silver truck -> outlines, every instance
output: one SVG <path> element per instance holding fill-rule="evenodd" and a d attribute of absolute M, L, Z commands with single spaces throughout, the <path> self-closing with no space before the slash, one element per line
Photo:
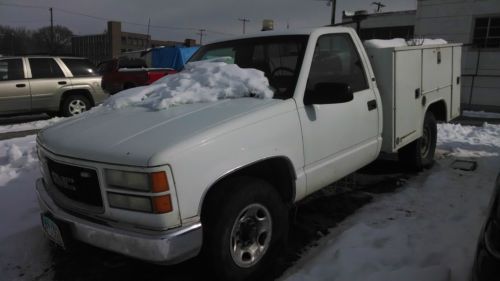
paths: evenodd
<path fill-rule="evenodd" d="M 84 58 L 68 57 L 30 56 L 26 57 L 0 57 L 0 115 L 28 114 L 45 112 L 54 115 L 70 116 L 79 114 L 104 100 L 109 95 L 101 88 L 101 78 L 90 62 Z"/>

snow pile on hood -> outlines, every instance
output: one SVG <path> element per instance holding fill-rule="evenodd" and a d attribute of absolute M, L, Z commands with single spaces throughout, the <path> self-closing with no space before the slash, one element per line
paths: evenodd
<path fill-rule="evenodd" d="M 243 69 L 234 64 L 228 64 L 226 58 L 218 58 L 218 59 L 188 63 L 183 71 L 179 73 L 163 77 L 151 85 L 129 89 L 114 95 L 104 102 L 102 106 L 114 109 L 118 109 L 133 106 L 140 106 L 149 108 L 153 110 L 162 110 L 178 104 L 184 104 L 204 102 L 211 102 L 224 99 L 247 97 L 272 98 L 273 94 L 268 81 L 263 72 L 255 69 Z"/>
<path fill-rule="evenodd" d="M 440 39 L 414 39 L 407 41 L 401 38 L 396 38 L 392 39 L 386 40 L 379 39 L 375 39 L 367 40 L 363 42 L 365 48 L 380 48 L 401 47 L 411 46 L 430 45 L 434 45 L 447 44 L 447 41 Z"/>

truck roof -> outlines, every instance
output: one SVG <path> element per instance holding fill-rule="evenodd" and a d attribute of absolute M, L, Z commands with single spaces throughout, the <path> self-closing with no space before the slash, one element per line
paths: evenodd
<path fill-rule="evenodd" d="M 323 26 L 325 27 L 307 28 L 293 29 L 285 30 L 281 30 L 263 31 L 256 33 L 242 35 L 229 38 L 225 39 L 217 40 L 210 43 L 215 43 L 234 40 L 263 37 L 277 36 L 296 35 L 309 35 L 318 30 L 329 29 L 337 31 L 345 31 L 352 30 L 352 27 L 329 26 Z"/>

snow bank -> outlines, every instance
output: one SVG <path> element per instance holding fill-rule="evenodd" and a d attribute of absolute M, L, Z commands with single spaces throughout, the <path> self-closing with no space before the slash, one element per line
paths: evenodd
<path fill-rule="evenodd" d="M 40 177 L 35 148 L 35 135 L 27 136 L 28 137 L 0 141 L 0 272 L 0 280 L 53 280 L 49 270 L 53 263 L 49 244 L 43 234 L 40 225 L 39 209 L 34 188 L 36 178 Z"/>
<path fill-rule="evenodd" d="M 46 127 L 54 124 L 66 119 L 66 118 L 59 117 L 55 117 L 50 119 L 23 123 L 19 124 L 16 124 L 0 126 L 0 133 L 14 132 L 21 131 L 31 130 L 42 129 Z"/>
<path fill-rule="evenodd" d="M 379 48 L 400 47 L 412 46 L 427 45 L 434 45 L 447 44 L 447 41 L 440 39 L 414 39 L 407 41 L 401 38 L 396 38 L 392 39 L 385 40 L 379 39 L 373 39 L 364 41 L 363 43 L 366 48 Z"/>
<path fill-rule="evenodd" d="M 5 184 L 19 175 L 21 170 L 31 168 L 38 163 L 35 147 L 35 136 L 32 135 L 27 137 L 19 139 L 0 142 L 0 188 L 5 185 Z"/>
<path fill-rule="evenodd" d="M 496 174 L 500 171 L 500 125 L 488 125 L 478 127 L 443 124 L 438 126 L 438 147 L 441 152 L 453 156 L 439 160 L 433 169 L 426 171 L 411 179 L 401 190 L 391 194 L 379 196 L 374 202 L 366 206 L 342 223 L 339 230 L 325 237 L 296 267 L 287 272 L 282 280 L 293 281 L 311 280 L 360 281 L 468 281 L 472 265 L 479 232 L 484 221 Z M 455 158 L 475 156 L 474 160 L 478 161 L 478 170 L 470 172 L 455 170 L 450 167 Z"/>
<path fill-rule="evenodd" d="M 268 81 L 263 72 L 255 69 L 243 69 L 234 64 L 227 64 L 225 57 L 212 60 L 187 63 L 183 72 L 166 76 L 158 80 L 150 86 L 139 87 L 126 90 L 112 96 L 102 104 L 104 108 L 118 109 L 131 106 L 141 106 L 149 108 L 153 110 L 160 110 L 168 108 L 175 105 L 181 104 L 216 101 L 222 99 L 247 97 L 272 98 L 273 94 Z"/>
<path fill-rule="evenodd" d="M 500 113 L 487 112 L 483 111 L 468 111 L 464 110 L 462 113 L 463 116 L 470 117 L 481 118 L 485 118 L 500 119 Z"/>

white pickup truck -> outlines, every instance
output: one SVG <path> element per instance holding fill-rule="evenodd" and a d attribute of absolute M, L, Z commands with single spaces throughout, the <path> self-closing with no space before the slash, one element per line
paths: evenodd
<path fill-rule="evenodd" d="M 42 175 L 36 187 L 42 212 L 42 224 L 49 237 L 59 245 L 66 246 L 74 239 L 105 249 L 154 263 L 165 264 L 178 263 L 202 253 L 220 279 L 239 280 L 253 276 L 268 267 L 279 253 L 287 235 L 289 207 L 302 198 L 374 161 L 382 151 L 390 153 L 398 152 L 402 162 L 418 170 L 432 165 L 436 143 L 436 121 L 448 121 L 459 115 L 461 46 L 457 44 L 365 48 L 353 29 L 340 27 L 325 27 L 312 30 L 285 33 L 267 32 L 252 36 L 210 44 L 200 48 L 190 61 L 199 61 L 216 57 L 228 57 L 241 68 L 255 68 L 264 72 L 274 90 L 274 99 L 248 97 L 180 105 L 164 110 L 151 111 L 137 106 L 100 114 L 85 114 L 41 131 L 37 139 Z"/>

